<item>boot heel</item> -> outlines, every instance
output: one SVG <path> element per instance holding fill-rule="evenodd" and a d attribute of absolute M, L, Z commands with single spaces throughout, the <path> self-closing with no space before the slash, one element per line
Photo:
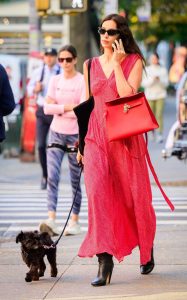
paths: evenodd
<path fill-rule="evenodd" d="M 107 253 L 103 253 L 98 255 L 99 267 L 98 274 L 96 278 L 91 282 L 92 286 L 104 286 L 110 284 L 113 269 L 114 263 L 113 265 L 112 255 L 110 255 Z"/>
<path fill-rule="evenodd" d="M 106 285 L 110 284 L 111 279 L 113 270 L 113 267 L 110 273 L 109 273 L 106 279 Z"/>

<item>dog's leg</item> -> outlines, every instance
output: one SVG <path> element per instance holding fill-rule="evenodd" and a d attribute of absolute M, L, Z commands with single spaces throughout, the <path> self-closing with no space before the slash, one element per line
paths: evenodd
<path fill-rule="evenodd" d="M 30 272 L 30 271 L 27 273 L 26 274 L 25 281 L 27 282 L 31 282 L 32 280 L 32 276 Z"/>
<path fill-rule="evenodd" d="M 39 266 L 37 264 L 35 265 L 31 265 L 30 273 L 32 277 L 32 281 L 38 281 L 39 280 L 39 276 L 38 271 Z"/>
<path fill-rule="evenodd" d="M 47 258 L 50 264 L 51 268 L 51 277 L 56 277 L 58 272 L 56 262 L 56 249 L 49 249 L 47 252 Z"/>
<path fill-rule="evenodd" d="M 40 260 L 39 273 L 39 277 L 45 276 L 44 275 L 44 273 L 46 269 L 46 266 L 44 261 L 43 258 Z"/>

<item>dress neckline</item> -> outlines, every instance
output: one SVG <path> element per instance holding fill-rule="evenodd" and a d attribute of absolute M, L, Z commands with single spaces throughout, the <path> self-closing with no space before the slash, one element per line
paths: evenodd
<path fill-rule="evenodd" d="M 106 80 L 109 80 L 112 76 L 114 72 L 114 69 L 112 70 L 109 76 L 110 77 L 107 77 L 104 71 L 99 58 L 101 57 L 97 57 L 98 62 L 101 70 Z M 120 65 L 122 65 L 129 55 L 127 55 L 122 61 Z"/>

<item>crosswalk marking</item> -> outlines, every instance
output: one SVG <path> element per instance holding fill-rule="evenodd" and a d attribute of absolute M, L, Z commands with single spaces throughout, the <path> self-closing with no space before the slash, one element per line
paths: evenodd
<path fill-rule="evenodd" d="M 39 191 L 37 185 L 33 185 L 21 186 L 15 183 L 14 182 L 10 188 L 10 184 L 0 183 L 0 234 L 4 236 L 14 236 L 21 230 L 25 231 L 38 229 L 39 223 L 47 218 L 47 195 L 46 191 Z M 172 197 L 172 201 L 175 207 L 175 211 L 172 213 L 162 197 L 153 197 L 153 204 L 157 218 L 157 225 L 187 225 L 187 196 L 185 197 Z M 61 230 L 65 222 L 72 203 L 71 188 L 70 190 L 67 185 L 65 188 L 61 188 L 59 192 L 60 196 L 58 201 L 57 214 L 57 224 Z M 87 214 L 88 206 L 87 200 L 84 190 L 83 195 L 80 217 L 80 224 L 83 232 L 87 232 L 88 226 Z"/>

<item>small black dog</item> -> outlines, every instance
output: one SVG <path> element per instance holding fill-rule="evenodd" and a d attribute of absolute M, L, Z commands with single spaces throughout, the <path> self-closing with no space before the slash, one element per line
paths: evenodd
<path fill-rule="evenodd" d="M 47 249 L 43 247 L 43 245 L 50 246 L 54 243 L 53 242 L 50 236 L 47 232 L 39 233 L 38 231 L 30 232 L 22 232 L 22 231 L 17 235 L 16 239 L 16 243 L 21 243 L 21 251 L 23 260 L 27 265 L 30 269 L 30 271 L 26 274 L 25 281 L 27 282 L 36 281 L 40 279 L 38 278 L 44 276 L 44 271 L 45 273 L 46 266 L 44 262 L 44 256 L 46 255 L 51 267 L 51 277 L 56 277 L 58 272 L 56 264 L 56 248 L 51 248 Z"/>

